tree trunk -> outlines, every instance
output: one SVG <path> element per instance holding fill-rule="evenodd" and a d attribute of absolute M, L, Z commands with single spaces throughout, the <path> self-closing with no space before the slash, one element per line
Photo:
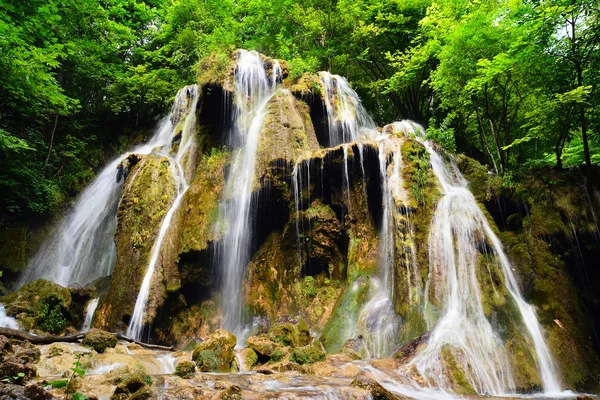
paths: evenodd
<path fill-rule="evenodd" d="M 46 170 L 48 162 L 49 162 L 49 157 L 50 157 L 53 145 L 53 141 L 55 133 L 57 127 L 58 117 L 58 113 L 56 113 L 55 116 L 54 126 L 51 135 L 48 151 L 46 159 L 43 167 L 42 174 L 45 175 Z"/>

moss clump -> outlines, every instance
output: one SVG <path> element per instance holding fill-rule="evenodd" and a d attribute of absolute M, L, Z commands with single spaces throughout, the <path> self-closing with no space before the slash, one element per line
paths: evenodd
<path fill-rule="evenodd" d="M 252 349 L 250 348 L 244 348 L 240 353 L 241 358 L 243 362 L 243 366 L 246 371 L 250 370 L 252 367 L 258 363 L 258 356 L 256 352 Z"/>
<path fill-rule="evenodd" d="M 63 300 L 54 295 L 49 295 L 40 302 L 37 314 L 37 326 L 44 331 L 56 334 L 64 331 L 68 323 L 66 315 L 67 315 L 67 311 L 63 304 Z"/>
<path fill-rule="evenodd" d="M 282 360 L 285 356 L 285 354 L 282 349 L 278 348 L 272 352 L 270 359 L 270 361 L 274 362 L 278 362 Z"/>
<path fill-rule="evenodd" d="M 116 336 L 110 333 L 100 330 L 96 329 L 92 329 L 86 333 L 82 341 L 82 346 L 93 348 L 97 353 L 102 353 L 108 348 L 113 348 L 117 345 L 117 340 Z"/>
<path fill-rule="evenodd" d="M 305 364 L 312 364 L 312 363 L 325 360 L 326 354 L 325 349 L 320 341 L 315 339 L 309 344 L 305 346 L 293 349 L 293 350 L 290 356 L 290 361 L 292 361 L 302 365 Z"/>
<path fill-rule="evenodd" d="M 196 364 L 193 362 L 188 360 L 184 360 L 177 363 L 174 374 L 182 378 L 187 379 L 193 376 L 196 370 Z"/>
<path fill-rule="evenodd" d="M 266 335 L 260 335 L 256 336 L 252 336 L 247 339 L 246 344 L 249 348 L 256 352 L 260 356 L 270 358 L 280 349 L 281 351 L 282 345 L 278 343 L 273 341 Z"/>
<path fill-rule="evenodd" d="M 235 354 L 234 349 L 236 342 L 236 337 L 228 331 L 219 329 L 214 332 L 204 341 L 196 346 L 192 354 L 192 360 L 196 362 L 198 369 L 202 372 L 229 372 L 235 359 Z"/>

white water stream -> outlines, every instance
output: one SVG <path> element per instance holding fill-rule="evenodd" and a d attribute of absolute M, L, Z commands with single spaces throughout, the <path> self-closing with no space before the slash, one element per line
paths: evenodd
<path fill-rule="evenodd" d="M 324 100 L 328 119 L 329 147 L 334 147 L 341 144 L 358 140 L 362 129 L 375 130 L 376 126 L 373 120 L 363 106 L 358 95 L 351 87 L 345 78 L 338 75 L 333 75 L 325 71 L 318 72 L 324 89 Z"/>
<path fill-rule="evenodd" d="M 88 304 L 86 308 L 86 310 L 84 322 L 80 331 L 80 332 L 84 333 L 90 330 L 93 319 L 93 316 L 95 312 L 99 302 L 99 298 L 93 298 Z"/>
<path fill-rule="evenodd" d="M 493 251 L 489 255 L 504 273 L 506 288 L 515 301 L 524 324 L 533 342 L 544 390 L 548 394 L 560 392 L 559 378 L 533 309 L 523 298 L 511 265 L 498 238 L 467 187 L 468 183 L 453 163 L 449 167 L 428 142 L 421 139 L 429 153 L 432 167 L 444 194 L 437 205 L 430 230 L 429 245 L 429 279 L 426 294 L 426 305 L 431 294 L 444 303 L 443 314 L 439 320 L 429 318 L 428 322 L 432 331 L 427 345 L 411 362 L 430 385 L 443 389 L 451 389 L 443 370 L 444 366 L 443 350 L 450 351 L 471 385 L 480 394 L 499 395 L 514 391 L 515 386 L 509 361 L 504 345 L 484 314 L 477 275 L 477 240 L 487 240 Z M 411 123 L 406 133 L 423 135 L 424 129 L 416 124 Z"/>
<path fill-rule="evenodd" d="M 169 157 L 170 169 L 175 181 L 177 191 L 177 195 L 165 217 L 162 222 L 158 236 L 153 246 L 152 251 L 151 258 L 142 282 L 136 301 L 131 319 L 126 334 L 131 337 L 137 340 L 142 340 L 145 321 L 144 317 L 147 309 L 150 291 L 154 274 L 164 238 L 171 225 L 172 219 L 178 209 L 189 186 L 183 169 L 181 165 L 182 161 L 187 154 L 193 143 L 196 126 L 196 109 L 199 96 L 199 87 L 195 85 L 181 89 L 176 98 L 175 105 L 180 104 L 185 96 L 190 106 L 185 117 L 181 133 L 181 140 L 179 146 L 178 151 L 174 157 Z"/>
<path fill-rule="evenodd" d="M 19 286 L 38 279 L 44 278 L 64 286 L 81 286 L 112 273 L 116 259 L 116 248 L 113 240 L 117 223 L 116 214 L 121 195 L 124 178 L 117 181 L 118 166 L 124 162 L 130 154 L 148 154 L 154 151 L 162 152 L 169 149 L 171 141 L 172 127 L 169 115 L 160 121 L 154 135 L 147 143 L 121 155 L 109 163 L 81 194 L 70 212 L 68 212 L 50 238 L 46 240 L 36 254 L 30 261 L 19 280 Z"/>
<path fill-rule="evenodd" d="M 252 222 L 250 217 L 253 187 L 255 182 L 255 170 L 256 156 L 262 122 L 266 112 L 266 105 L 275 92 L 275 86 L 281 71 L 278 61 L 272 67 L 272 80 L 268 75 L 259 53 L 240 50 L 234 75 L 235 103 L 233 118 L 233 128 L 230 134 L 230 143 L 239 144 L 240 148 L 235 157 L 226 183 L 225 196 L 220 205 L 219 210 L 223 233 L 223 239 L 218 250 L 218 261 L 223 274 L 222 292 L 223 302 L 223 327 L 237 335 L 238 343 L 243 345 L 247 332 L 243 316 L 242 281 L 245 267 L 249 261 Z"/>

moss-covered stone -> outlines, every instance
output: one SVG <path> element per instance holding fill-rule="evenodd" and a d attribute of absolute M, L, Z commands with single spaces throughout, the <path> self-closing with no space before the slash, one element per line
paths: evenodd
<path fill-rule="evenodd" d="M 82 341 L 82 346 L 93 348 L 97 353 L 102 353 L 108 348 L 113 348 L 117 345 L 117 340 L 116 336 L 108 332 L 96 329 L 92 329 L 86 333 Z"/>
<path fill-rule="evenodd" d="M 266 335 L 259 335 L 257 336 L 250 336 L 246 341 L 246 345 L 260 356 L 268 358 L 271 358 L 274 353 L 279 350 L 280 351 L 283 345 L 272 340 Z"/>
<path fill-rule="evenodd" d="M 463 395 L 475 395 L 477 393 L 471 385 L 465 376 L 465 371 L 463 371 L 461 366 L 457 362 L 451 346 L 445 345 L 442 349 L 441 354 L 444 364 L 446 377 L 452 382 L 452 386 L 455 393 Z"/>
<path fill-rule="evenodd" d="M 148 375 L 140 373 L 126 375 L 118 379 L 116 388 L 111 396 L 111 400 L 143 400 L 152 398 L 155 394 L 151 386 L 153 381 L 151 377 Z"/>
<path fill-rule="evenodd" d="M 125 181 L 122 198 L 117 215 L 118 223 L 115 238 L 117 253 L 117 261 L 111 279 L 110 287 L 106 295 L 101 298 L 94 319 L 94 326 L 110 330 L 123 329 L 122 321 L 132 314 L 134 305 L 151 256 L 151 252 L 162 222 L 175 197 L 175 184 L 168 158 L 152 155 L 145 155 L 135 165 Z M 164 286 L 159 284 L 163 277 L 157 272 L 153 279 L 151 292 L 154 296 L 164 296 Z M 159 301 L 153 297 L 149 302 L 147 317 L 151 321 Z"/>
<path fill-rule="evenodd" d="M 24 329 L 30 330 L 35 329 L 56 334 L 64 331 L 68 326 L 76 324 L 82 317 L 82 315 L 76 315 L 78 311 L 82 314 L 82 309 L 72 302 L 72 290 L 59 285 L 44 279 L 41 279 L 25 285 L 17 291 L 10 294 L 2 298 L 1 301 L 5 306 L 8 315 L 14 315 Z"/>
<path fill-rule="evenodd" d="M 192 377 L 196 370 L 196 364 L 193 362 L 188 360 L 184 360 L 179 362 L 178 362 L 175 367 L 174 375 L 176 375 L 182 378 L 187 379 L 191 377 Z"/>
<path fill-rule="evenodd" d="M 236 337 L 228 331 L 219 329 L 214 332 L 204 341 L 196 346 L 192 355 L 192 360 L 196 362 L 199 371 L 204 372 L 229 372 L 235 359 L 235 355 L 234 348 L 236 344 Z"/>
<path fill-rule="evenodd" d="M 325 359 L 326 354 L 325 349 L 320 341 L 315 338 L 311 343 L 305 346 L 301 347 L 294 348 L 290 356 L 290 360 L 299 364 L 311 364 L 315 362 L 322 361 Z"/>
<path fill-rule="evenodd" d="M 243 364 L 242 366 L 244 371 L 248 371 L 252 369 L 258 362 L 258 356 L 256 352 L 251 348 L 246 348 L 242 350 L 241 349 L 240 356 Z"/>

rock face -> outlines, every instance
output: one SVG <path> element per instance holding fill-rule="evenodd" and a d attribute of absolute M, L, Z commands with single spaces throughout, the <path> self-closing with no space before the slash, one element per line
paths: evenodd
<path fill-rule="evenodd" d="M 115 241 L 117 249 L 117 261 L 112 276 L 109 290 L 101 299 L 95 315 L 94 326 L 110 330 L 122 329 L 126 318 L 131 315 L 143 277 L 149 262 L 153 245 L 164 217 L 174 199 L 175 187 L 168 159 L 149 155 L 141 158 L 131 171 L 125 181 L 122 198 L 118 212 L 118 226 L 115 235 Z M 159 297 L 163 294 L 159 290 L 154 294 Z M 157 280 L 161 279 L 160 274 L 154 274 Z"/>
<path fill-rule="evenodd" d="M 234 348 L 236 344 L 236 337 L 228 331 L 219 329 L 214 332 L 204 341 L 195 347 L 192 356 L 192 360 L 196 362 L 199 371 L 204 372 L 230 372 L 232 369 L 237 370 L 234 366 L 235 356 Z"/>

